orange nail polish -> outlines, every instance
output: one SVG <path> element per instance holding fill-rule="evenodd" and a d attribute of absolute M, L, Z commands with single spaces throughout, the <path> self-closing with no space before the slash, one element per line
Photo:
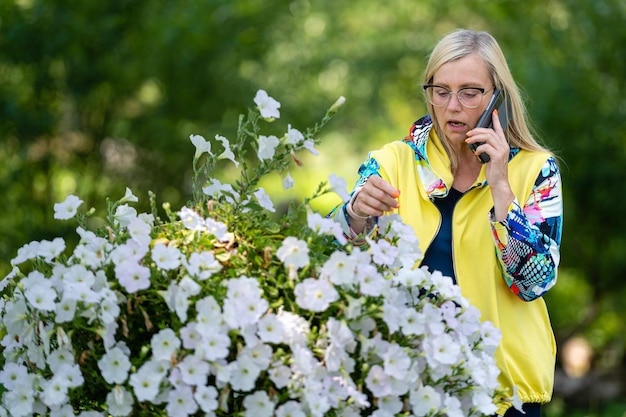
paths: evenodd
<path fill-rule="evenodd" d="M 400 192 L 396 191 L 391 195 L 395 198 L 398 198 L 399 197 L 399 193 Z"/>
<path fill-rule="evenodd" d="M 498 114 L 498 109 L 495 109 L 494 112 L 497 117 Z"/>

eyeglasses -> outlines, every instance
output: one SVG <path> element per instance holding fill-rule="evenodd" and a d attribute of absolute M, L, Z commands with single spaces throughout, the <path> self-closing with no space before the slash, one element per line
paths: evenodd
<path fill-rule="evenodd" d="M 467 108 L 475 108 L 480 106 L 484 95 L 491 91 L 483 88 L 471 87 L 459 89 L 456 93 L 457 98 L 462 105 Z M 433 106 L 444 106 L 448 104 L 452 95 L 455 93 L 445 87 L 431 84 L 428 84 L 423 86 L 426 98 Z"/>

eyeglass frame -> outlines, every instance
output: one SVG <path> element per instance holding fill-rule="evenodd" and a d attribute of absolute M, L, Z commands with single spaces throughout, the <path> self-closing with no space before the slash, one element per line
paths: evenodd
<path fill-rule="evenodd" d="M 428 102 L 432 105 L 436 107 L 442 107 L 448 105 L 453 93 L 456 95 L 459 102 L 463 107 L 472 109 L 477 108 L 482 104 L 483 97 L 489 92 L 495 90 L 493 88 L 486 90 L 485 88 L 477 87 L 464 87 L 454 92 L 446 87 L 440 85 L 434 84 L 423 84 L 423 90 Z M 468 89 L 477 90 L 481 92 L 481 100 L 477 106 L 471 107 L 464 104 L 461 100 L 459 94 L 461 92 Z M 449 93 L 447 100 L 444 104 L 435 104 L 431 102 L 428 98 L 427 89 L 434 87 L 441 88 L 445 90 Z"/>

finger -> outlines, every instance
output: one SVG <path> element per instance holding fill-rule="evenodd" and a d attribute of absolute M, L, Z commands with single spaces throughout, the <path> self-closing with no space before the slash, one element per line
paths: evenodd
<path fill-rule="evenodd" d="M 399 198 L 400 191 L 394 187 L 382 178 L 378 176 L 371 176 L 368 180 L 373 186 L 382 191 L 382 192 L 395 199 Z"/>
<path fill-rule="evenodd" d="M 393 187 L 387 182 L 378 176 L 371 176 L 360 191 L 352 205 L 353 209 L 357 214 L 375 216 L 379 216 L 386 212 L 399 207 L 397 198 L 399 191 Z"/>
<path fill-rule="evenodd" d="M 357 196 L 353 203 L 353 210 L 358 214 L 364 216 L 380 216 L 389 211 L 393 210 L 397 205 L 397 201 L 391 198 L 391 204 L 380 198 L 380 194 L 376 193 L 369 193 L 363 190 Z"/>
<path fill-rule="evenodd" d="M 497 108 L 496 110 L 495 108 L 492 114 L 492 119 L 493 129 L 497 134 L 499 136 L 504 137 L 504 133 L 500 121 Z"/>

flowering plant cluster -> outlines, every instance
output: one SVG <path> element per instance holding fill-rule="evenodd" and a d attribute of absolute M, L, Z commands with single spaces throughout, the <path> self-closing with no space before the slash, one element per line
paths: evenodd
<path fill-rule="evenodd" d="M 261 134 L 261 125 L 279 118 L 280 104 L 260 89 L 255 98 L 256 107 L 240 118 L 236 140 L 217 135 L 214 142 L 193 134 L 194 201 L 174 212 L 166 203 L 160 216 L 151 194 L 152 213 L 138 213 L 133 206 L 139 199 L 128 189 L 119 201 L 108 201 L 106 226 L 92 231 L 87 225 L 94 211 L 80 212 L 81 199 L 72 195 L 54 207 L 56 219 L 77 221 L 77 244 L 70 249 L 63 238 L 27 243 L 11 261 L 14 270 L 0 283 L 0 312 L 2 355 L 0 359 L 0 416 L 246 416 L 456 416 L 493 415 L 501 398 L 493 355 L 501 334 L 490 322 L 480 322 L 477 309 L 468 304 L 450 278 L 415 267 L 421 257 L 414 233 L 396 215 L 380 218 L 379 233 L 360 248 L 351 244 L 334 221 L 310 209 L 309 198 L 278 216 L 270 198 L 258 184 L 264 174 L 279 172 L 286 189 L 294 183 L 288 172 L 300 149 L 315 153 L 316 135 L 344 102 L 341 97 L 318 124 L 303 133 L 289 125 L 283 138 Z M 312 198 L 333 190 L 345 200 L 349 198 L 344 180 L 331 175 Z M 233 163 L 242 174 L 232 185 L 214 177 L 216 165 Z"/>

